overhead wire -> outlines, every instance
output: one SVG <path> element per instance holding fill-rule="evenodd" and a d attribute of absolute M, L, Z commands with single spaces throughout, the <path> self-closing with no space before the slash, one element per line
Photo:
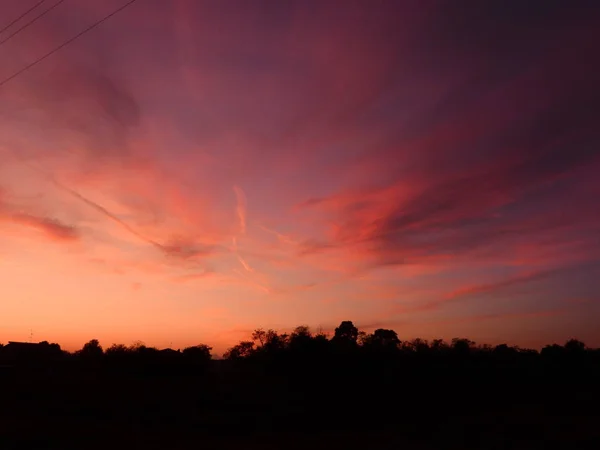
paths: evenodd
<path fill-rule="evenodd" d="M 26 29 L 40 19 L 53 10 L 58 6 L 66 0 L 59 0 L 59 1 L 38 15 L 21 27 L 8 36 L 4 39 L 0 41 L 0 46 L 7 42 L 22 31 Z"/>
<path fill-rule="evenodd" d="M 40 1 L 32 6 L 31 7 L 9 23 L 1 29 L 0 30 L 0 34 L 1 34 L 12 26 L 39 6 L 45 2 L 45 0 L 40 0 Z"/>
<path fill-rule="evenodd" d="M 129 232 L 146 242 L 163 251 L 169 251 L 168 247 L 149 238 L 139 232 L 100 205 L 88 199 L 77 192 L 60 183 L 50 174 L 45 173 L 43 169 L 33 166 L 23 159 L 17 154 L 13 152 L 21 162 L 45 176 L 58 188 L 66 192 L 100 212 L 123 227 Z M 138 0 L 130 0 L 120 7 L 93 23 L 83 30 L 16 72 L 10 76 L 0 81 L 0 87 L 49 57 L 60 50 L 73 42 L 77 39 L 125 9 Z M 52 9 L 65 0 L 60 0 L 57 4 L 53 5 Z M 36 17 L 39 18 L 49 10 Z"/>
<path fill-rule="evenodd" d="M 28 70 L 46 59 L 70 44 L 85 34 L 98 26 L 104 22 L 125 9 L 138 0 L 131 0 L 126 3 L 89 26 L 74 36 L 65 41 L 45 54 L 11 75 L 1 81 L 0 82 L 0 87 L 17 77 Z"/>

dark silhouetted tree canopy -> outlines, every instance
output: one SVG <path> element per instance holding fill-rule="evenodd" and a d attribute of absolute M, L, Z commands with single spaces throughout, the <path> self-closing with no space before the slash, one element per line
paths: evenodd
<path fill-rule="evenodd" d="M 84 345 L 80 351 L 79 350 L 79 355 L 84 358 L 93 358 L 97 359 L 102 357 L 104 353 L 102 347 L 97 339 L 92 339 Z"/>
<path fill-rule="evenodd" d="M 232 359 L 234 360 L 244 358 L 251 356 L 254 350 L 254 342 L 250 341 L 241 341 L 240 343 L 228 349 L 224 356 L 225 359 Z"/>
<path fill-rule="evenodd" d="M 199 345 L 188 347 L 183 350 L 183 356 L 194 362 L 199 363 L 205 363 L 211 360 L 211 353 L 212 347 L 203 344 L 199 344 Z"/>
<path fill-rule="evenodd" d="M 371 335 L 366 335 L 363 339 L 362 345 L 366 350 L 379 352 L 383 351 L 390 352 L 394 352 L 399 350 L 400 341 L 395 331 L 387 329 L 377 329 Z"/>

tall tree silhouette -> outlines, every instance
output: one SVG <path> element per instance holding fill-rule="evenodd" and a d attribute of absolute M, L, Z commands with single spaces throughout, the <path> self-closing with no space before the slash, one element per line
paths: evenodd
<path fill-rule="evenodd" d="M 289 347 L 291 351 L 296 352 L 306 352 L 310 351 L 313 339 L 312 335 L 308 326 L 297 326 L 290 335 L 289 340 Z"/>
<path fill-rule="evenodd" d="M 93 339 L 84 344 L 84 345 L 80 351 L 78 352 L 80 356 L 86 359 L 97 359 L 103 356 L 104 352 L 102 347 L 97 339 Z"/>
<path fill-rule="evenodd" d="M 351 352 L 356 349 L 358 345 L 357 342 L 359 334 L 359 330 L 354 325 L 352 321 L 343 321 L 335 330 L 331 343 L 336 351 L 343 354 L 346 353 Z"/>
<path fill-rule="evenodd" d="M 343 321 L 335 330 L 333 340 L 336 341 L 341 341 L 350 342 L 355 344 L 357 342 L 358 336 L 359 331 L 354 325 L 352 321 Z"/>

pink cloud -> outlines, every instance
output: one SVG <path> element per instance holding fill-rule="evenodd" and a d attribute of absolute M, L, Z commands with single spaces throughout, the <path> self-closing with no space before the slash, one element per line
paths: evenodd
<path fill-rule="evenodd" d="M 60 241 L 73 241 L 79 239 L 79 234 L 75 227 L 66 225 L 55 219 L 33 216 L 29 214 L 15 214 L 10 219 L 12 222 L 31 227 L 43 232 L 48 237 L 53 240 Z"/>

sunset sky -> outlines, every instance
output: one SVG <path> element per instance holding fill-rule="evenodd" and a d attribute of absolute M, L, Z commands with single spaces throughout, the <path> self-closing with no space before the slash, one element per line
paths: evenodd
<path fill-rule="evenodd" d="M 151 346 L 180 348 L 201 343 L 212 345 L 218 355 L 258 327 L 287 331 L 301 324 L 330 331 L 344 319 L 367 331 L 382 327 L 395 329 L 401 339 L 467 337 L 481 343 L 506 343 L 534 347 L 575 337 L 600 347 L 600 84 L 600 9 L 594 1 L 258 1 L 140 0 L 67 47 L 0 87 L 0 340 L 48 340 L 72 351 L 94 337 L 104 345 L 140 340 Z M 68 0 L 0 46 L 0 79 L 6 78 L 121 5 L 125 0 Z M 38 0 L 3 0 L 0 6 L 0 29 Z"/>

